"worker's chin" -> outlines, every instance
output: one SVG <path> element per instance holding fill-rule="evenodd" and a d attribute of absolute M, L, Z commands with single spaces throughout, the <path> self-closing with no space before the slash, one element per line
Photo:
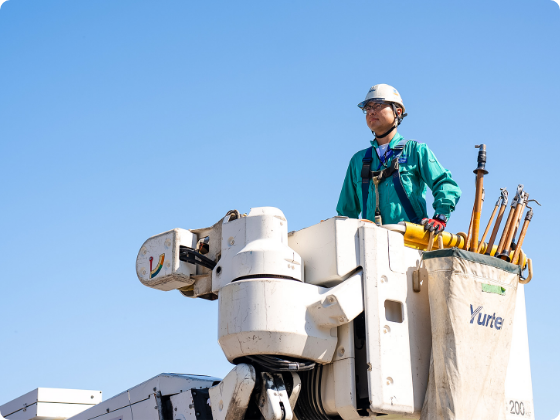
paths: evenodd
<path fill-rule="evenodd" d="M 390 125 L 389 127 L 385 127 L 375 124 L 371 124 L 373 125 L 368 125 L 372 132 L 379 133 L 384 133 L 390 129 Z"/>

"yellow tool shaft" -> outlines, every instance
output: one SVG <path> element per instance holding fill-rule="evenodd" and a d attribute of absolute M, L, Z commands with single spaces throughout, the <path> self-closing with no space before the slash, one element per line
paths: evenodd
<path fill-rule="evenodd" d="M 521 250 L 527 231 L 530 222 L 531 221 L 526 219 L 524 222 L 516 248 L 515 252 L 511 260 L 511 262 L 515 264 L 518 263 L 519 253 L 520 255 Z"/>
<path fill-rule="evenodd" d="M 481 242 L 478 249 L 477 248 L 477 253 L 481 253 L 482 244 L 486 238 L 487 235 L 491 226 L 493 220 L 498 209 L 498 205 L 496 205 L 493 211 L 490 219 L 487 226 L 481 239 Z"/>
<path fill-rule="evenodd" d="M 510 226 L 506 239 L 504 243 L 504 248 L 503 253 L 509 254 L 511 247 L 512 241 L 517 229 L 517 225 L 520 220 L 524 206 L 523 204 L 518 204 L 515 209 L 515 211 L 512 219 L 512 223 Z"/>
<path fill-rule="evenodd" d="M 493 246 L 502 220 L 504 214 L 506 209 L 506 204 L 502 204 L 496 220 L 495 225 L 490 238 L 489 243 L 491 247 Z"/>
<path fill-rule="evenodd" d="M 482 171 L 477 171 L 476 186 L 475 204 L 475 208 L 473 212 L 473 220 L 472 245 L 469 249 L 475 252 L 477 252 L 479 245 L 479 235 L 480 221 L 482 208 L 483 182 L 483 175 Z"/>
<path fill-rule="evenodd" d="M 526 207 L 527 202 L 524 202 L 521 210 L 519 214 L 518 219 L 514 224 L 515 228 L 512 239 L 512 242 L 515 238 L 518 230 L 521 225 L 521 221 L 523 216 L 523 213 Z"/>
<path fill-rule="evenodd" d="M 471 217 L 468 231 L 466 236 L 465 243 L 463 246 L 463 249 L 468 250 L 469 247 L 471 242 L 472 237 L 473 221 L 475 209 L 473 205 L 473 210 L 471 214 Z"/>
<path fill-rule="evenodd" d="M 508 217 L 506 220 L 500 241 L 498 245 L 498 254 L 501 253 L 504 248 L 504 244 L 505 244 L 508 232 L 512 222 L 512 220 L 515 210 L 518 207 L 510 207 L 510 211 L 509 212 Z"/>
<path fill-rule="evenodd" d="M 407 247 L 422 250 L 427 250 L 430 240 L 430 232 L 424 230 L 424 226 L 415 224 L 409 222 L 405 222 L 406 228 L 404 235 L 404 242 Z M 444 231 L 439 234 L 440 239 L 438 245 L 446 249 L 455 247 L 461 249 L 464 247 L 466 235 L 464 233 L 454 234 Z M 488 245 L 487 243 L 481 243 L 480 249 L 480 253 L 486 253 Z M 521 249 L 521 256 L 523 263 L 523 267 L 525 266 L 527 259 L 525 255 Z M 495 255 L 498 248 L 495 244 L 490 253 L 491 257 Z M 436 238 L 432 237 L 432 248 L 435 244 Z M 513 259 L 514 252 L 510 251 L 510 258 Z"/>

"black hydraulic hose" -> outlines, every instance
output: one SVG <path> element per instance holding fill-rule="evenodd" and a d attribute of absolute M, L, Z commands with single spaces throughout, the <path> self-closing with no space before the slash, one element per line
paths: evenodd
<path fill-rule="evenodd" d="M 322 378 L 324 366 L 320 365 L 322 366 L 318 366 L 319 373 L 319 377 L 317 389 L 318 399 L 318 405 L 320 409 L 321 414 L 328 420 L 330 418 L 329 417 L 325 411 L 323 406 L 322 399 Z"/>
<path fill-rule="evenodd" d="M 321 381 L 319 377 L 320 371 L 319 371 L 323 366 L 318 366 L 311 374 L 313 379 L 310 382 L 310 392 L 311 396 L 312 408 L 318 420 L 330 420 L 328 416 L 324 412 L 321 401 Z"/>
<path fill-rule="evenodd" d="M 256 355 L 252 356 L 245 356 L 251 361 L 269 371 L 276 372 L 280 372 L 309 371 L 314 369 L 316 364 L 310 361 L 304 361 L 284 359 L 275 356 L 265 355 Z"/>
<path fill-rule="evenodd" d="M 318 366 L 314 371 L 302 372 L 300 375 L 302 383 L 302 389 L 295 408 L 295 413 L 299 420 L 340 420 L 342 419 L 338 416 L 331 417 L 326 414 L 322 405 L 322 398 L 315 393 L 321 393 L 322 378 L 318 379 L 317 375 L 323 376 L 318 370 L 323 368 L 322 366 Z M 320 401 L 316 401 L 319 397 Z"/>
<path fill-rule="evenodd" d="M 193 264 L 202 266 L 213 270 L 217 263 L 193 249 L 180 244 L 179 255 L 179 259 L 182 261 Z"/>
<path fill-rule="evenodd" d="M 310 390 L 311 390 L 312 374 L 314 372 L 307 372 L 306 375 L 306 386 L 305 397 L 306 395 L 305 405 L 304 405 L 307 418 L 304 420 L 317 420 L 312 405 L 311 395 Z"/>

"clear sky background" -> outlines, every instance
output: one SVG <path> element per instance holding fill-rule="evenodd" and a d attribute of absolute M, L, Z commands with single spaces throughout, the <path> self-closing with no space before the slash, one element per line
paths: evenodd
<path fill-rule="evenodd" d="M 399 130 L 406 137 L 427 143 L 461 186 L 464 193 L 447 229 L 454 232 L 467 230 L 474 194 L 475 143 L 487 143 L 488 153 L 484 226 L 502 186 L 513 192 L 519 182 L 544 206 L 537 208 L 523 248 L 534 259 L 535 279 L 526 287 L 532 375 L 536 418 L 546 420 L 556 417 L 560 409 L 559 233 L 558 183 L 560 124 L 560 7 L 552 0 L 518 0 L 426 1 L 398 0 L 274 2 L 270 1 L 10 0 L 0 7 L 0 178 L 1 182 L 0 253 L 0 404 L 38 387 L 102 389 L 105 399 L 162 372 L 198 373 L 222 377 L 231 369 L 217 343 L 217 303 L 184 298 L 177 292 L 162 292 L 143 287 L 135 275 L 135 257 L 147 237 L 176 227 L 199 228 L 214 224 L 231 208 L 246 212 L 252 207 L 275 206 L 284 212 L 293 231 L 333 216 L 348 161 L 355 152 L 368 146 L 372 137 L 357 106 L 372 84 L 389 83 L 401 92 L 409 115 Z"/>

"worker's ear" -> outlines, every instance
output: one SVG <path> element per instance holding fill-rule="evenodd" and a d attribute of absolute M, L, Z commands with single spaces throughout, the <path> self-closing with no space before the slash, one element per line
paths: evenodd
<path fill-rule="evenodd" d="M 401 107 L 396 107 L 397 113 L 399 117 L 403 115 L 402 114 L 403 111 Z"/>

